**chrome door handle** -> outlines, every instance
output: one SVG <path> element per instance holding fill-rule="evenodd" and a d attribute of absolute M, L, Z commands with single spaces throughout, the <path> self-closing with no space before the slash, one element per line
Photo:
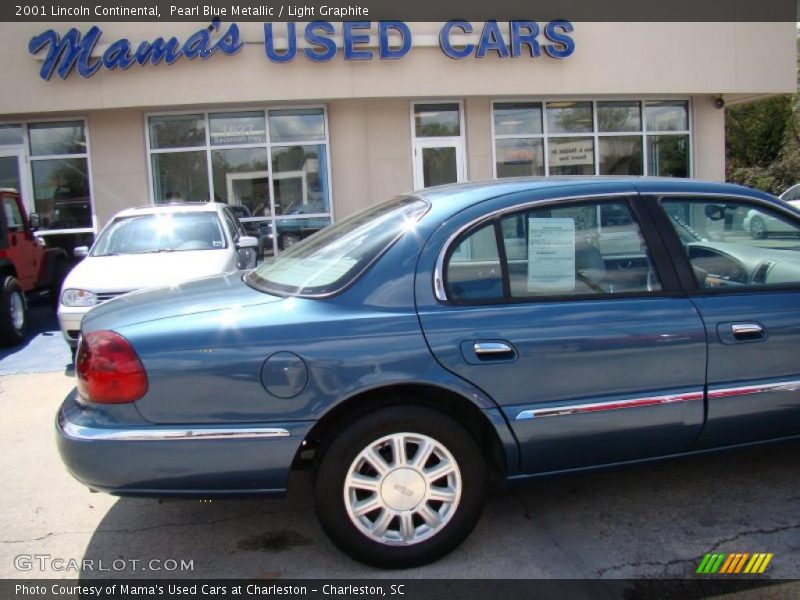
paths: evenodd
<path fill-rule="evenodd" d="M 757 323 L 742 323 L 740 324 L 735 324 L 731 325 L 731 330 L 735 339 L 742 341 L 760 339 L 764 337 L 765 333 L 764 327 Z"/>
<path fill-rule="evenodd" d="M 514 351 L 510 345 L 500 342 L 478 342 L 473 345 L 473 349 L 476 355 L 481 356 L 485 356 L 505 354 L 513 354 Z"/>

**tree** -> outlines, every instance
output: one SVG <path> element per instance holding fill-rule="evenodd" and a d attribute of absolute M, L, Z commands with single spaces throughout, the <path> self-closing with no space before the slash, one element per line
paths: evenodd
<path fill-rule="evenodd" d="M 773 97 L 746 104 L 731 107 L 726 110 L 726 177 L 728 181 L 739 183 L 777 194 L 800 181 L 800 93 L 789 96 Z M 800 83 L 800 68 L 797 76 Z"/>

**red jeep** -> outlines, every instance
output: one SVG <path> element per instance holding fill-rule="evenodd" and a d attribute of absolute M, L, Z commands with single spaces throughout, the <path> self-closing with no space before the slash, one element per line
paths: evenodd
<path fill-rule="evenodd" d="M 45 248 L 44 242 L 33 233 L 38 225 L 38 216 L 34 213 L 29 220 L 18 192 L 12 189 L 0 189 L 0 200 L 2 207 L 0 214 L 0 347 L 20 344 L 25 338 L 27 319 L 27 305 L 26 294 L 42 291 L 48 291 L 55 306 L 57 305 L 60 288 L 68 269 L 67 254 L 62 248 Z"/>

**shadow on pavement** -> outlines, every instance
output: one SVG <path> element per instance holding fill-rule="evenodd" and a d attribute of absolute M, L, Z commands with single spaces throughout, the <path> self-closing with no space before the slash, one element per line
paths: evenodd
<path fill-rule="evenodd" d="M 774 552 L 775 560 L 763 579 L 800 577 L 800 482 L 796 476 L 800 455 L 799 443 L 785 443 L 609 471 L 536 480 L 522 487 L 493 493 L 475 530 L 463 545 L 435 564 L 407 571 L 383 571 L 356 563 L 334 548 L 321 530 L 314 514 L 309 473 L 293 473 L 289 496 L 283 500 L 174 501 L 161 504 L 157 500 L 120 498 L 108 511 L 87 546 L 84 558 L 107 563 L 119 558 L 139 560 L 135 568 L 109 573 L 82 571 L 81 577 L 277 578 L 528 578 L 603 579 L 652 577 L 663 578 L 693 578 L 700 560 L 708 552 Z M 165 572 L 143 570 L 151 559 L 192 561 L 192 570 Z"/>
<path fill-rule="evenodd" d="M 72 373 L 71 353 L 60 331 L 56 315 L 47 297 L 42 297 L 30 301 L 28 309 L 28 332 L 22 344 L 12 347 L 0 348 L 0 375 L 57 371 L 64 371 L 68 374 Z"/>

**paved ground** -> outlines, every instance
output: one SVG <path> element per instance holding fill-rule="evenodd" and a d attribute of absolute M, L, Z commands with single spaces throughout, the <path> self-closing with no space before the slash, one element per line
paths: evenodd
<path fill-rule="evenodd" d="M 10 348 L 0 348 L 0 376 L 22 373 L 37 373 L 71 369 L 71 357 L 69 349 L 60 331 L 55 313 L 49 303 L 49 298 L 41 298 L 32 302 L 29 308 L 28 317 L 29 325 L 27 338 L 22 345 Z"/>
<path fill-rule="evenodd" d="M 404 572 L 383 572 L 363 566 L 340 554 L 323 535 L 314 516 L 306 473 L 295 475 L 290 496 L 282 501 L 159 502 L 145 499 L 122 499 L 91 493 L 70 478 L 60 464 L 54 444 L 52 425 L 57 406 L 73 384 L 60 367 L 58 372 L 0 377 L 0 437 L 3 441 L 0 464 L 4 479 L 0 500 L 0 577 L 157 576 L 274 578 L 311 577 L 596 578 L 691 576 L 705 552 L 773 552 L 775 556 L 765 576 L 800 579 L 800 444 L 788 444 L 612 472 L 539 481 L 519 491 L 494 493 L 475 532 L 463 546 L 435 565 Z M 141 560 L 134 570 L 100 573 L 52 570 L 16 571 L 15 556 L 45 554 L 53 558 L 102 561 L 108 567 L 114 559 Z M 152 559 L 193 560 L 193 570 L 180 573 L 142 572 L 142 564 Z"/>

